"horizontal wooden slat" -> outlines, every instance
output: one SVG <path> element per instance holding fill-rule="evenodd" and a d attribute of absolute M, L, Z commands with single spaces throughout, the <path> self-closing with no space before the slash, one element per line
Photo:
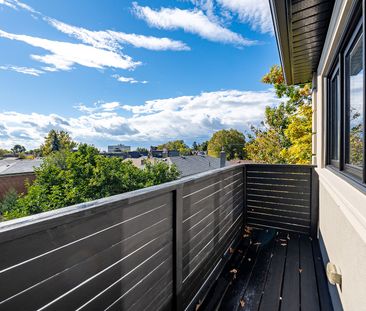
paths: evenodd
<path fill-rule="evenodd" d="M 61 247 L 67 247 L 69 244 L 105 229 L 134 217 L 146 213 L 151 210 L 164 204 L 172 204 L 172 194 L 168 193 L 146 201 L 142 201 L 138 203 L 129 205 L 121 205 L 117 202 L 110 204 L 111 208 L 107 211 L 79 219 L 53 228 L 46 231 L 41 231 L 7 242 L 1 244 L 0 268 L 0 272 L 5 269 L 33 258 L 55 250 Z"/>
<path fill-rule="evenodd" d="M 248 183 L 259 185 L 263 185 L 263 187 L 266 185 L 272 185 L 279 186 L 277 185 L 292 187 L 294 186 L 303 188 L 305 190 L 309 190 L 310 186 L 308 181 L 296 180 L 279 179 L 275 179 L 252 177 L 248 177 L 247 179 Z"/>
<path fill-rule="evenodd" d="M 258 228 L 273 228 L 282 230 L 286 231 L 290 231 L 302 233 L 309 234 L 309 227 L 307 227 L 291 224 L 279 222 L 272 222 L 270 221 L 257 218 L 249 218 L 248 216 L 247 221 L 248 226 L 250 226 Z"/>
<path fill-rule="evenodd" d="M 281 216 L 298 218 L 303 219 L 310 221 L 310 213 L 306 213 L 294 211 L 288 211 L 276 209 L 259 207 L 254 207 L 249 205 L 248 207 L 247 205 L 247 212 L 254 212 Z"/>
<path fill-rule="evenodd" d="M 282 204 L 270 202 L 264 202 L 252 200 L 247 200 L 247 206 L 252 207 L 266 208 L 282 210 L 287 211 L 293 211 L 310 214 L 310 210 L 309 206 L 304 206 L 289 204 Z"/>
<path fill-rule="evenodd" d="M 310 200 L 310 194 L 308 193 L 291 192 L 281 191 L 277 191 L 269 190 L 261 188 L 256 189 L 247 187 L 247 191 L 252 195 L 255 195 L 267 197 L 276 197 L 283 198 L 296 199 L 309 202 Z"/>
<path fill-rule="evenodd" d="M 305 227 L 309 225 L 310 221 L 310 219 L 282 215 L 276 214 L 271 214 L 266 212 L 255 210 L 257 211 L 253 211 L 249 210 L 247 213 L 247 217 L 250 218 L 257 218 L 270 221 L 271 222 L 280 222 L 298 225 L 303 226 Z"/>
<path fill-rule="evenodd" d="M 310 180 L 311 175 L 310 172 L 281 172 L 259 171 L 250 171 L 248 172 L 247 173 L 247 177 L 252 177 L 269 178 L 273 178 L 278 179 L 276 178 L 295 179 L 299 179 Z"/>
<path fill-rule="evenodd" d="M 250 200 L 262 202 L 276 203 L 283 204 L 288 204 L 302 206 L 306 207 L 309 206 L 309 202 L 308 201 L 292 199 L 290 198 L 284 198 L 270 197 L 266 197 L 258 195 L 252 195 L 249 191 L 247 194 L 247 199 Z"/>

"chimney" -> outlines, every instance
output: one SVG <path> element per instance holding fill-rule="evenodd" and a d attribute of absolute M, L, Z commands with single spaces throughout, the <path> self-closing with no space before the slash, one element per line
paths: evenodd
<path fill-rule="evenodd" d="M 220 168 L 225 167 L 226 163 L 226 155 L 225 151 L 221 151 L 220 154 Z"/>

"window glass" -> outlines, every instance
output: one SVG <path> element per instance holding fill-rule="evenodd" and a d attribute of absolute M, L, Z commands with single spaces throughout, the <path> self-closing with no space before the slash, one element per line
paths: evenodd
<path fill-rule="evenodd" d="M 364 142 L 363 131 L 363 122 L 364 118 L 363 103 L 363 42 L 363 37 L 361 34 L 356 40 L 354 46 L 351 48 L 346 57 L 346 77 L 347 91 L 346 122 L 346 163 L 358 167 L 363 167 L 363 146 Z"/>
<path fill-rule="evenodd" d="M 330 146 L 330 156 L 331 160 L 339 160 L 340 148 L 339 149 L 340 135 L 340 107 L 339 84 L 339 72 L 337 71 L 331 81 L 330 88 Z"/>

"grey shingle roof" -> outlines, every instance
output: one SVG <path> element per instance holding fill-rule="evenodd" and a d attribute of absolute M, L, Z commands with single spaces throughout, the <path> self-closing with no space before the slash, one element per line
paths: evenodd
<path fill-rule="evenodd" d="M 181 173 L 181 177 L 189 176 L 200 173 L 206 171 L 215 169 L 220 168 L 220 158 L 215 158 L 208 156 L 202 156 L 196 155 L 198 156 L 182 156 L 172 157 L 168 158 L 171 163 L 176 165 L 178 169 Z M 227 163 L 226 165 L 228 165 L 228 161 Z"/>
<path fill-rule="evenodd" d="M 42 159 L 26 160 L 22 160 L 11 158 L 10 159 L 6 159 L 0 160 L 0 175 L 15 174 L 25 173 L 29 173 L 34 171 L 34 167 L 38 167 L 42 164 L 43 160 Z"/>

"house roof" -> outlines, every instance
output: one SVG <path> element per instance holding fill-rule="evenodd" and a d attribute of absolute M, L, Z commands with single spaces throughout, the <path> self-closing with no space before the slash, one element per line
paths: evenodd
<path fill-rule="evenodd" d="M 317 69 L 327 32 L 335 0 L 269 0 L 281 62 L 287 84 L 296 84 L 305 83 L 311 81 L 313 74 Z"/>
<path fill-rule="evenodd" d="M 43 160 L 42 159 L 26 160 L 22 160 L 15 158 L 8 158 L 6 159 L 0 160 L 0 175 L 20 174 L 25 173 L 30 173 L 34 172 L 34 167 L 38 167 L 42 164 Z"/>
<path fill-rule="evenodd" d="M 171 157 L 167 158 L 169 162 L 176 165 L 178 169 L 181 173 L 181 177 L 184 177 L 196 174 L 215 169 L 220 168 L 220 158 L 216 158 L 208 156 L 194 155 L 190 156 L 183 156 Z M 225 166 L 229 165 L 228 161 Z"/>

